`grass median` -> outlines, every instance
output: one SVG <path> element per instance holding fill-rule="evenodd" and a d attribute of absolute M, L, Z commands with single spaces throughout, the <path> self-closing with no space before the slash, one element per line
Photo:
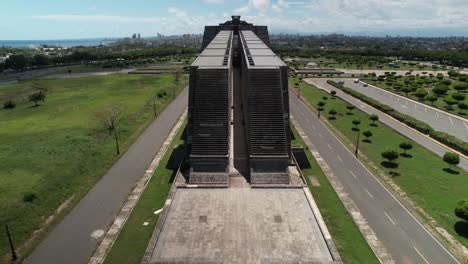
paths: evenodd
<path fill-rule="evenodd" d="M 135 140 L 154 118 L 152 98 L 159 93 L 164 96 L 158 99 L 159 113 L 173 100 L 173 92 L 179 93 L 183 84 L 174 85 L 172 75 L 110 75 L 108 76 L 92 76 L 68 79 L 33 80 L 10 85 L 0 85 L 0 101 L 13 100 L 17 106 L 12 109 L 0 109 L 0 224 L 9 223 L 15 246 L 20 246 L 31 237 L 34 231 L 42 227 L 47 218 L 67 199 L 74 197 L 67 208 L 71 208 L 90 189 L 118 158 L 113 137 L 101 129 L 101 123 L 97 121 L 94 114 L 110 106 L 123 105 L 124 117 L 118 133 L 120 139 L 121 153 Z M 45 91 L 46 95 L 45 101 L 35 108 L 27 96 L 39 90 Z M 0 261 L 8 258 L 9 247 L 5 238 L 0 240 Z"/>
<path fill-rule="evenodd" d="M 357 132 L 352 129 L 358 127 L 361 132 L 369 130 L 373 135 L 369 138 L 370 142 L 366 142 L 362 132 L 360 136 L 359 149 L 368 159 L 373 167 L 388 174 L 392 181 L 398 185 L 411 199 L 427 213 L 436 220 L 437 224 L 445 229 L 464 245 L 468 247 L 468 238 L 466 227 L 453 213 L 458 200 L 467 198 L 466 186 L 468 186 L 468 173 L 458 168 L 456 173 L 447 169 L 448 165 L 440 157 L 388 127 L 378 122 L 373 126 L 368 114 L 358 109 L 351 110 L 347 109 L 350 104 L 338 98 L 334 98 L 324 91 L 301 81 L 301 94 L 312 107 L 316 108 L 319 101 L 326 101 L 321 119 L 327 119 L 327 123 L 334 130 L 338 132 L 337 136 L 344 140 L 346 144 L 350 149 L 354 150 L 354 145 L 357 140 Z M 400 153 L 405 152 L 399 148 L 399 143 L 410 141 L 414 147 L 405 155 L 400 155 L 395 164 L 388 164 L 381 156 L 382 152 L 389 149 L 398 151 Z M 335 119 L 330 114 L 331 109 L 336 110 Z M 352 120 L 360 120 L 360 125 L 354 125 Z M 392 177 L 390 173 L 397 176 Z M 328 99 L 324 100 L 325 95 Z"/>

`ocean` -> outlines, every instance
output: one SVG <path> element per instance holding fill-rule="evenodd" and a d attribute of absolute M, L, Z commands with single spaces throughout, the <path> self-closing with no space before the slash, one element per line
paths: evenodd
<path fill-rule="evenodd" d="M 52 45 L 64 47 L 85 46 L 96 46 L 101 44 L 105 45 L 114 42 L 119 38 L 91 38 L 89 39 L 76 39 L 42 40 L 0 40 L 0 47 L 3 46 L 15 47 L 32 48 L 45 44 L 48 45 Z"/>

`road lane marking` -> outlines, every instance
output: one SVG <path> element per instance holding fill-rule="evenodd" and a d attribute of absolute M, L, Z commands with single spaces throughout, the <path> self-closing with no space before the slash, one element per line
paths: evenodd
<path fill-rule="evenodd" d="M 453 256 L 451 252 L 446 249 L 428 230 L 400 201 L 396 198 L 394 194 L 389 191 L 380 181 L 360 160 L 356 159 L 356 160 L 362 167 L 371 177 L 374 181 L 380 185 L 383 190 L 390 195 L 397 204 L 412 218 L 414 222 L 418 224 L 420 228 L 421 228 L 425 231 L 427 235 L 433 239 L 433 241 L 437 243 L 443 251 L 455 261 L 454 263 L 458 263 L 458 260 Z M 340 144 L 344 147 L 344 148 L 351 156 L 355 154 L 349 150 L 344 143 L 340 141 L 336 135 L 327 127 L 322 124 L 324 129 L 327 130 L 330 135 Z M 298 105 L 310 113 L 309 114 L 313 115 L 310 109 L 300 100 Z M 352 171 L 349 171 L 355 179 L 356 177 Z"/>
<path fill-rule="evenodd" d="M 414 249 L 420 256 L 425 262 L 425 263 L 430 264 L 425 257 L 421 254 L 417 248 L 413 246 Z"/>
<path fill-rule="evenodd" d="M 330 144 L 327 144 L 328 147 L 331 151 L 332 149 L 332 148 Z"/>
<path fill-rule="evenodd" d="M 319 133 L 317 134 L 321 137 L 323 137 L 321 133 Z"/>
<path fill-rule="evenodd" d="M 338 156 L 337 155 L 338 160 L 343 163 L 343 160 Z"/>
<path fill-rule="evenodd" d="M 452 126 L 453 125 L 453 121 L 449 115 L 449 119 Z"/>
<path fill-rule="evenodd" d="M 390 221 L 393 225 L 397 225 L 396 224 L 393 220 L 388 214 L 385 210 L 384 212 L 385 214 Z"/>
<path fill-rule="evenodd" d="M 311 124 L 312 129 L 314 129 L 315 131 L 316 127 L 315 126 Z"/>
<path fill-rule="evenodd" d="M 439 118 L 439 115 L 437 111 L 435 111 L 437 118 Z"/>
<path fill-rule="evenodd" d="M 373 195 L 369 192 L 366 188 L 362 187 L 371 198 L 374 199 Z"/>
<path fill-rule="evenodd" d="M 408 104 L 408 100 L 405 100 L 405 104 L 407 105 Z"/>
<path fill-rule="evenodd" d="M 424 106 L 424 111 L 427 112 L 427 108 L 425 107 Z"/>
<path fill-rule="evenodd" d="M 466 122 L 463 122 L 464 125 L 467 130 L 468 130 L 468 126 L 467 126 Z"/>
<path fill-rule="evenodd" d="M 306 117 L 305 118 L 305 119 L 309 124 L 310 120 Z"/>
<path fill-rule="evenodd" d="M 356 179 L 357 179 L 356 175 L 350 170 L 349 169 L 350 174 Z"/>
<path fill-rule="evenodd" d="M 417 104 L 414 104 L 414 108 L 417 109 Z"/>
<path fill-rule="evenodd" d="M 406 106 L 402 105 L 400 106 L 403 108 L 408 108 Z"/>

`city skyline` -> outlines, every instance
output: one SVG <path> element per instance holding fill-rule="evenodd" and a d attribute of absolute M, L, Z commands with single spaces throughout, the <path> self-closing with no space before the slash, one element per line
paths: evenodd
<path fill-rule="evenodd" d="M 0 4 L 1 10 L 7 10 L 0 25 L 0 40 L 59 39 L 123 37 L 140 32 L 143 37 L 154 36 L 158 33 L 167 35 L 203 32 L 203 25 L 216 24 L 223 20 L 229 20 L 231 15 L 242 15 L 242 19 L 261 25 L 269 25 L 271 33 L 289 33 L 316 34 L 339 33 L 351 35 L 362 35 L 443 36 L 468 36 L 468 15 L 462 11 L 468 9 L 468 2 L 458 0 L 442 1 L 438 0 L 422 1 L 411 1 L 367 0 L 356 2 L 340 0 L 327 1 L 319 0 L 292 1 L 280 0 L 205 0 L 183 1 L 178 0 L 167 2 L 159 1 L 137 0 L 129 7 L 125 1 L 101 1 L 89 0 L 65 3 L 55 0 L 39 1 L 26 0 Z"/>

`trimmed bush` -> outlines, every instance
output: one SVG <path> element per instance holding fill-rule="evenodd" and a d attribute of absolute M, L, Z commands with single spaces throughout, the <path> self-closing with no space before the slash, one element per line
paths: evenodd
<path fill-rule="evenodd" d="M 14 101 L 10 100 L 6 101 L 3 105 L 3 108 L 6 109 L 12 109 L 16 107 L 16 103 Z"/>

